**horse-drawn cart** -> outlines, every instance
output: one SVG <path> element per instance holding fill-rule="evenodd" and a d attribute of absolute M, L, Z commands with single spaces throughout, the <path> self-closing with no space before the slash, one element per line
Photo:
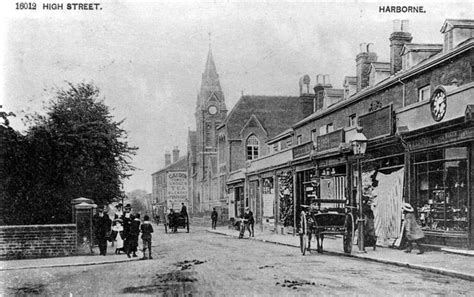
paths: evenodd
<path fill-rule="evenodd" d="M 317 243 L 317 251 L 322 254 L 323 250 L 324 235 L 343 235 L 343 249 L 345 253 L 351 253 L 354 235 L 355 224 L 352 212 L 353 207 L 345 205 L 345 201 L 342 201 L 344 205 L 343 207 L 323 209 L 321 207 L 321 203 L 337 203 L 341 206 L 341 200 L 331 199 L 315 199 L 315 206 L 310 206 L 302 205 L 302 210 L 300 214 L 300 226 L 299 230 L 300 238 L 300 246 L 302 254 L 305 255 L 306 250 L 310 250 L 311 246 L 311 240 L 313 235 L 315 236 Z"/>
<path fill-rule="evenodd" d="M 189 233 L 189 217 L 187 214 L 183 214 L 179 212 L 172 212 L 164 215 L 165 221 L 164 220 L 165 233 L 169 233 L 167 232 L 169 231 L 173 233 L 176 233 L 178 228 L 182 229 L 186 229 L 187 233 Z"/>

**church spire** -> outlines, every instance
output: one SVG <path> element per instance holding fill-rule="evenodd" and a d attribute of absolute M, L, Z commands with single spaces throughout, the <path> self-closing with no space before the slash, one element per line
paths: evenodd
<path fill-rule="evenodd" d="M 205 69 L 202 75 L 201 88 L 198 97 L 197 107 L 199 108 L 203 107 L 210 98 L 213 93 L 216 96 L 217 100 L 224 104 L 224 97 L 219 80 L 219 77 L 213 57 L 211 45 L 210 34 L 209 32 L 209 49 L 206 62 Z"/>

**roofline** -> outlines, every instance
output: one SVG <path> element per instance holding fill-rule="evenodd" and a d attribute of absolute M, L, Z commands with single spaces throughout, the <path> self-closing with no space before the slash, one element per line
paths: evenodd
<path fill-rule="evenodd" d="M 364 89 L 358 93 L 357 93 L 348 99 L 336 104 L 322 112 L 318 114 L 313 114 L 293 125 L 292 128 L 298 128 L 311 121 L 323 117 L 328 114 L 364 99 L 364 98 L 392 85 L 397 83 L 402 80 L 431 68 L 436 65 L 444 62 L 473 48 L 474 46 L 474 38 L 470 38 L 466 43 L 456 48 L 437 57 L 433 57 L 410 69 L 388 78 L 377 85 Z"/>
<path fill-rule="evenodd" d="M 170 164 L 155 172 L 150 175 L 154 175 L 160 173 L 164 171 L 173 165 L 174 165 L 179 162 L 183 160 L 183 159 L 187 159 L 187 155 L 180 157 L 177 161 Z"/>

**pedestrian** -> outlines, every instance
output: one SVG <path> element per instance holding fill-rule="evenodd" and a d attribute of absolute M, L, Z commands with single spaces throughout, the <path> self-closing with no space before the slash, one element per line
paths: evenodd
<path fill-rule="evenodd" d="M 241 216 L 241 225 L 239 238 L 243 238 L 245 234 L 245 230 L 248 230 L 249 232 L 249 237 L 253 236 L 252 235 L 252 232 L 250 228 L 250 221 L 253 214 L 252 215 L 248 206 L 247 208 L 246 206 L 245 211 Z M 243 222 L 243 226 L 242 224 Z"/>
<path fill-rule="evenodd" d="M 106 214 L 105 210 L 103 206 L 98 206 L 98 213 L 94 217 L 94 231 L 97 244 L 98 243 L 100 254 L 101 255 L 105 256 L 107 251 L 107 244 L 108 236 L 110 236 L 111 226 L 111 221 L 107 214 Z"/>
<path fill-rule="evenodd" d="M 115 249 L 115 254 L 120 254 L 120 252 L 124 252 L 123 230 L 122 220 L 118 218 L 114 220 L 114 221 L 112 229 L 112 236 L 111 234 L 112 239 L 116 242 Z"/>
<path fill-rule="evenodd" d="M 132 257 L 137 257 L 136 251 L 137 253 L 138 249 L 138 241 L 140 230 L 141 221 L 140 220 L 140 214 L 135 214 L 134 219 L 131 223 L 130 232 L 130 253 L 131 251 L 133 253 Z"/>
<path fill-rule="evenodd" d="M 250 237 L 254 237 L 254 222 L 255 224 L 253 213 L 249 208 L 247 208 L 248 210 L 248 217 L 249 229 L 251 233 Z"/>
<path fill-rule="evenodd" d="M 130 232 L 131 228 L 131 224 L 134 219 L 133 215 L 131 213 L 131 205 L 127 204 L 124 209 L 124 212 L 122 216 L 123 228 L 123 232 L 124 248 L 125 252 L 130 259 L 131 245 L 131 236 Z"/>
<path fill-rule="evenodd" d="M 404 203 L 402 208 L 404 215 L 404 223 L 405 233 L 407 240 L 407 248 L 405 251 L 406 253 L 410 253 L 413 247 L 413 243 L 417 243 L 416 244 L 419 250 L 418 254 L 424 254 L 424 249 L 420 243 L 424 239 L 424 234 L 421 228 L 416 221 L 416 217 L 415 216 L 413 207 L 408 203 Z"/>
<path fill-rule="evenodd" d="M 143 255 L 142 259 L 147 259 L 146 255 L 146 251 L 148 247 L 149 259 L 152 259 L 152 253 L 151 246 L 152 238 L 153 228 L 149 220 L 149 216 L 145 214 L 144 218 L 144 222 L 143 222 L 140 227 L 142 235 L 143 249 Z"/>
<path fill-rule="evenodd" d="M 213 208 L 213 210 L 211 214 L 212 226 L 211 228 L 215 230 L 216 228 L 217 221 L 218 217 L 218 212 L 217 214 L 216 208 Z"/>
<path fill-rule="evenodd" d="M 188 213 L 187 215 L 187 209 L 184 203 L 182 203 L 181 211 L 180 212 L 183 217 L 187 217 Z"/>

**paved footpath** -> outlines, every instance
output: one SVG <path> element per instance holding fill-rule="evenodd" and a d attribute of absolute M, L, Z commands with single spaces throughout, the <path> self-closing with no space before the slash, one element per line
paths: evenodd
<path fill-rule="evenodd" d="M 343 253 L 342 238 L 330 237 L 325 237 L 324 242 L 324 253 L 328 254 L 351 257 L 388 264 L 417 269 L 464 279 L 474 281 L 474 258 L 470 251 L 462 252 L 462 255 L 460 250 L 440 251 L 428 251 L 421 255 L 416 254 L 416 249 L 411 253 L 406 253 L 402 250 L 390 248 L 378 247 L 374 251 L 372 247 L 366 248 L 366 253 L 359 253 L 357 246 L 354 245 L 351 255 Z M 300 254 L 299 247 L 299 238 L 298 236 L 259 232 L 255 229 L 255 237 L 249 239 L 277 244 L 298 247 L 295 251 L 295 255 Z M 238 237 L 238 231 L 230 229 L 226 227 L 219 227 L 215 230 L 208 230 L 208 232 L 229 236 Z M 316 246 L 316 242 L 312 243 L 312 248 Z M 311 253 L 317 253 L 313 249 Z M 248 235 L 246 231 L 246 239 Z"/>

